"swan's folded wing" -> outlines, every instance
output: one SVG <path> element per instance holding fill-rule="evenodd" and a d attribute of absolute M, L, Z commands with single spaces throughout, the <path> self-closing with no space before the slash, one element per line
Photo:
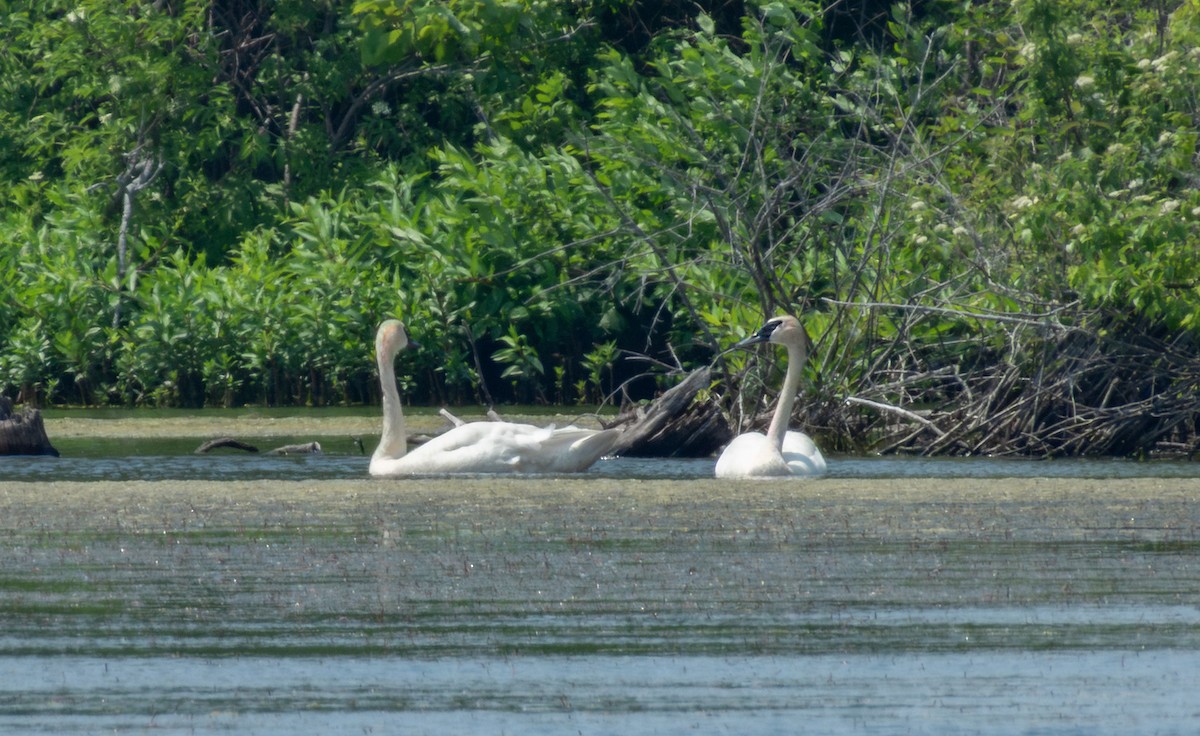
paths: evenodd
<path fill-rule="evenodd" d="M 801 432 L 790 431 L 785 434 L 782 452 L 785 461 L 794 475 L 819 475 L 826 472 L 827 466 L 825 459 L 813 440 L 807 435 Z"/>
<path fill-rule="evenodd" d="M 518 466 L 521 471 L 539 473 L 574 472 L 585 470 L 610 451 L 615 445 L 621 433 L 620 429 L 595 430 L 569 426 L 560 428 L 549 427 L 550 434 L 539 439 L 535 448 L 531 447 L 522 456 Z"/>
<path fill-rule="evenodd" d="M 473 473 L 512 472 L 519 469 L 522 457 L 544 437 L 549 436 L 549 431 L 534 426 L 499 422 L 473 422 L 457 426 L 419 446 L 412 449 L 400 462 L 408 474 Z"/>

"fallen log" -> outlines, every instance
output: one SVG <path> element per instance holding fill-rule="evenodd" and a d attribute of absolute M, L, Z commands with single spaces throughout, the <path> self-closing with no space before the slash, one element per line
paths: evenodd
<path fill-rule="evenodd" d="M 711 368 L 705 367 L 691 372 L 685 379 L 648 405 L 624 412 L 607 426 L 624 428 L 624 432 L 611 453 L 616 456 L 635 457 L 707 457 L 712 455 L 733 437 L 726 418 L 713 400 L 696 400 L 700 391 L 709 387 L 711 382 Z"/>
<path fill-rule="evenodd" d="M 57 457 L 60 453 L 53 447 L 48 438 L 40 412 L 35 408 L 25 407 L 19 412 L 14 412 L 11 400 L 0 395 L 0 455 L 48 455 Z"/>

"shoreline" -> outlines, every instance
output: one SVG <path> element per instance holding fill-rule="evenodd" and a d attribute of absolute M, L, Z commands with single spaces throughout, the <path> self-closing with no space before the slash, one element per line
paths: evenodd
<path fill-rule="evenodd" d="M 176 409 L 158 414 L 153 410 L 139 414 L 118 412 L 92 417 L 80 415 L 85 412 L 73 410 L 61 416 L 42 414 L 46 430 L 52 444 L 55 439 L 185 438 L 206 439 L 224 436 L 249 437 L 359 435 L 379 434 L 382 420 L 378 409 L 363 408 L 361 412 L 342 410 L 324 413 L 320 410 L 198 410 L 194 413 L 178 413 Z M 577 424 L 581 426 L 600 426 L 591 413 L 584 411 L 574 413 L 549 411 L 543 414 L 503 414 L 506 420 L 542 424 Z M 435 433 L 450 425 L 435 409 L 423 407 L 414 410 L 406 407 L 406 425 L 409 434 Z M 452 410 L 453 414 L 466 421 L 489 421 L 485 410 L 478 406 Z"/>

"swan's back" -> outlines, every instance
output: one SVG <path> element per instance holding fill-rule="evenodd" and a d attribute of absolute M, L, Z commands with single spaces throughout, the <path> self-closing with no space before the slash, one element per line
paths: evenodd
<path fill-rule="evenodd" d="M 737 478 L 811 476 L 823 474 L 826 470 L 825 460 L 811 438 L 800 432 L 787 432 L 784 439 L 782 452 L 762 433 L 752 432 L 737 436 L 722 452 L 716 464 L 715 473 L 716 478 Z"/>
<path fill-rule="evenodd" d="M 715 470 L 716 478 L 776 477 L 790 475 L 791 471 L 777 448 L 762 433 L 752 432 L 736 436 L 722 452 L 718 459 Z"/>
<path fill-rule="evenodd" d="M 425 474 L 469 473 L 564 473 L 585 470 L 614 446 L 621 431 L 583 429 L 572 426 L 559 428 L 507 422 L 471 422 L 454 428 L 415 448 L 400 458 L 372 457 L 370 475 L 383 477 Z"/>

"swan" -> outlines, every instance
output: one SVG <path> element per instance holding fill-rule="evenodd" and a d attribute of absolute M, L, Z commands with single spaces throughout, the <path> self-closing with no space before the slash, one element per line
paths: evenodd
<path fill-rule="evenodd" d="M 808 335 L 797 318 L 786 315 L 768 320 L 758 332 L 736 344 L 735 349 L 766 342 L 786 346 L 788 353 L 787 372 L 773 417 L 766 434 L 754 432 L 739 435 L 723 450 L 716 464 L 715 471 L 716 478 L 734 478 L 820 475 L 826 471 L 826 462 L 813 440 L 802 432 L 786 431 L 801 379 L 801 372 L 811 344 Z"/>
<path fill-rule="evenodd" d="M 376 336 L 376 356 L 382 389 L 383 429 L 381 439 L 370 461 L 369 472 L 372 477 L 399 477 L 415 475 L 453 473 L 562 473 L 583 471 L 611 449 L 622 431 L 618 429 L 594 430 L 571 426 L 558 428 L 498 421 L 462 423 L 408 452 L 404 418 L 393 366 L 395 355 L 410 343 L 403 325 L 399 320 L 385 320 L 379 327 Z"/>

